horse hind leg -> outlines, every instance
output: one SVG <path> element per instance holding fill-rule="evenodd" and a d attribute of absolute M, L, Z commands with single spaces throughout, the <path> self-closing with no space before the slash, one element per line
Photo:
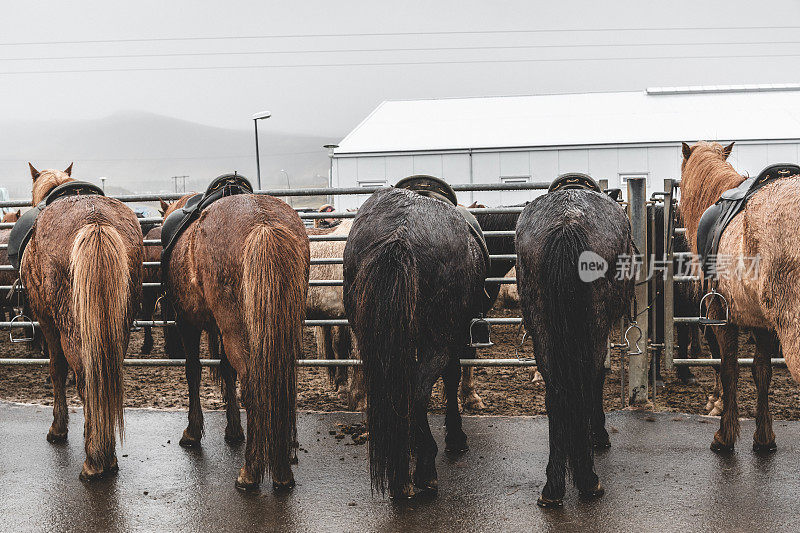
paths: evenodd
<path fill-rule="evenodd" d="M 423 353 L 420 349 L 421 362 L 417 373 L 414 377 L 414 384 L 412 390 L 411 423 L 411 452 L 414 463 L 413 482 L 415 495 L 431 494 L 438 492 L 438 480 L 435 463 L 438 448 L 431 432 L 427 413 L 433 386 L 441 374 L 441 366 L 437 368 L 435 356 L 431 357 L 432 352 Z"/>
<path fill-rule="evenodd" d="M 48 330 L 47 334 L 52 341 L 48 344 L 49 349 L 50 363 L 50 375 L 54 393 L 53 422 L 47 434 L 47 441 L 51 443 L 62 443 L 67 440 L 68 430 L 68 410 L 66 398 L 66 384 L 69 368 L 67 361 L 57 337 L 52 331 Z"/>
<path fill-rule="evenodd" d="M 475 389 L 474 367 L 468 366 L 462 367 L 462 374 L 460 394 L 463 408 L 470 410 L 484 410 L 486 407 L 482 399 L 477 393 Z M 470 347 L 465 355 L 469 358 L 476 358 L 476 349 Z"/>
<path fill-rule="evenodd" d="M 203 432 L 203 415 L 200 403 L 199 389 L 202 369 L 200 363 L 199 356 L 200 330 L 187 324 L 181 324 L 177 329 L 180 336 L 186 359 L 185 369 L 189 395 L 189 403 L 188 424 L 178 444 L 183 447 L 199 447 Z"/>
<path fill-rule="evenodd" d="M 723 409 L 720 421 L 720 429 L 716 432 L 711 446 L 712 450 L 720 452 L 732 451 L 740 430 L 737 391 L 739 370 L 738 365 L 738 326 L 724 326 L 717 329 L 716 336 L 722 361 L 720 374 L 723 394 Z"/>
<path fill-rule="evenodd" d="M 451 358 L 442 376 L 443 377 L 446 405 L 446 416 L 445 423 L 446 427 L 445 448 L 446 452 L 451 453 L 460 453 L 468 451 L 467 438 L 462 427 L 462 421 L 458 403 L 458 395 L 459 381 L 461 377 L 461 370 L 458 358 Z"/>
<path fill-rule="evenodd" d="M 757 452 L 771 452 L 776 450 L 775 437 L 772 425 L 772 418 L 769 407 L 769 391 L 772 375 L 772 368 L 770 359 L 778 356 L 780 346 L 774 332 L 757 328 L 754 332 L 756 344 L 756 350 L 754 362 L 752 369 L 752 375 L 757 388 L 756 429 L 754 435 L 753 450 Z"/>
<path fill-rule="evenodd" d="M 225 441 L 231 445 L 237 445 L 242 443 L 245 439 L 244 432 L 241 423 L 241 418 L 236 383 L 237 376 L 235 370 L 230 363 L 225 355 L 224 348 L 219 341 L 219 334 L 215 330 L 213 342 L 210 335 L 209 344 L 216 343 L 220 364 L 221 387 L 226 407 L 226 418 Z"/>

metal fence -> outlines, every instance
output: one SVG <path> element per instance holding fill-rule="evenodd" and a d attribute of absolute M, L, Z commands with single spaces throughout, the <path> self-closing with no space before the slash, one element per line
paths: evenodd
<path fill-rule="evenodd" d="M 630 178 L 628 182 L 628 202 L 624 203 L 632 222 L 634 240 L 639 250 L 648 250 L 645 178 Z M 622 391 L 623 399 L 635 403 L 646 401 L 648 394 L 647 370 L 649 363 L 649 350 L 644 350 L 642 354 L 628 355 L 629 377 L 627 391 Z M 381 187 L 351 187 L 345 188 L 279 189 L 259 190 L 256 194 L 267 194 L 278 197 L 311 196 L 370 195 Z M 551 182 L 540 181 L 525 183 L 464 184 L 451 186 L 457 192 L 487 191 L 546 191 Z M 498 359 L 461 359 L 461 366 L 492 366 L 523 367 L 536 366 L 535 360 L 528 358 Z M 185 194 L 141 194 L 117 196 L 112 197 L 124 202 L 146 202 L 163 200 L 167 201 L 181 199 Z M 125 359 L 124 364 L 132 366 L 182 366 L 186 362 L 181 359 L 134 359 Z M 360 360 L 332 360 L 305 359 L 297 361 L 300 366 L 349 366 L 361 364 Z M 357 213 L 344 211 L 322 213 L 312 212 L 299 212 L 300 219 L 354 218 Z M 640 322 L 643 326 L 643 338 L 647 338 L 647 316 L 648 286 L 636 291 L 639 309 L 644 309 Z M 2 358 L 0 365 L 41 365 L 49 363 L 45 358 Z M 487 208 L 468 208 L 471 213 L 520 213 L 523 207 L 491 207 Z M 305 320 L 305 326 L 340 326 L 349 324 L 346 319 L 329 319 L 325 320 Z M 494 325 L 516 325 L 522 322 L 521 317 L 488 318 L 487 322 Z M 134 326 L 169 327 L 175 324 L 171 321 L 148 321 L 136 320 Z M 347 236 L 325 235 L 310 235 L 309 241 L 345 241 Z M 25 207 L 31 206 L 29 201 L 18 200 L 14 201 L 0 201 L 0 208 Z M 1 329 L 36 326 L 36 322 L 0 322 Z M 310 280 L 310 286 L 342 286 L 342 280 Z M 502 231 L 487 231 L 483 233 L 488 237 L 514 237 L 515 230 Z M 516 278 L 487 278 L 486 283 L 505 284 L 516 284 Z M 311 264 L 342 264 L 342 258 L 312 259 Z M 612 348 L 624 348 L 626 343 L 609 343 L 606 364 L 608 368 Z M 511 260 L 516 258 L 515 254 L 503 255 L 491 255 L 490 259 Z M 162 218 L 140 218 L 142 224 L 160 223 Z M 200 363 L 205 366 L 216 366 L 218 361 L 203 359 Z M 160 288 L 161 283 L 143 283 L 143 288 Z M 160 266 L 160 262 L 145 262 L 144 267 L 155 268 Z M 161 245 L 159 240 L 144 240 L 144 245 Z M 13 223 L 0 223 L 0 229 L 13 228 Z M 10 265 L 1 265 L 0 270 L 14 270 Z M 607 180 L 600 180 L 601 187 L 608 188 Z M 9 291 L 11 286 L 0 286 L 0 291 Z"/>

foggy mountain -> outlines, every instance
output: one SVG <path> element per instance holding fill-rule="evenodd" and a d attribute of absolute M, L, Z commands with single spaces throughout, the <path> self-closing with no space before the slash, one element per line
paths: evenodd
<path fill-rule="evenodd" d="M 203 189 L 215 177 L 224 173 L 236 171 L 248 177 L 255 187 L 257 183 L 252 121 L 244 119 L 242 125 L 249 125 L 250 129 L 233 130 L 210 126 L 144 112 L 122 112 L 97 120 L 56 120 L 44 122 L 0 121 L 0 187 L 7 188 L 12 199 L 30 198 L 30 176 L 26 162 L 31 161 L 37 169 L 64 168 L 74 160 L 73 175 L 76 179 L 98 183 L 101 176 L 107 177 L 106 190 L 110 195 L 138 192 L 174 192 L 175 182 L 171 177 L 186 175 L 186 191 Z M 259 124 L 259 141 L 261 152 L 262 188 L 287 187 L 287 175 L 292 188 L 327 185 L 329 161 L 323 145 L 340 140 L 341 136 L 335 138 L 283 134 L 271 131 L 269 120 L 261 120 Z M 179 180 L 179 193 L 183 183 Z"/>

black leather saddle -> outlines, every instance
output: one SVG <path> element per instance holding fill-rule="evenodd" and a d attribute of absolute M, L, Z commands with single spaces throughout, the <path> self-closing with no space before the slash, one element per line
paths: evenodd
<path fill-rule="evenodd" d="M 621 201 L 621 189 L 617 188 L 602 190 L 598 183 L 589 175 L 581 173 L 567 173 L 559 176 L 552 182 L 548 189 L 548 193 L 569 189 L 582 189 L 589 190 L 600 193 L 604 193 L 614 200 Z"/>
<path fill-rule="evenodd" d="M 402 188 L 410 190 L 424 196 L 436 199 L 452 206 L 460 213 L 467 223 L 473 236 L 480 246 L 484 256 L 488 270 L 490 263 L 489 251 L 479 222 L 466 208 L 458 205 L 456 193 L 448 183 L 441 179 L 436 177 L 425 175 L 414 175 L 401 180 L 394 186 L 397 188 Z"/>
<path fill-rule="evenodd" d="M 70 181 L 53 188 L 45 199 L 31 209 L 22 214 L 11 230 L 7 249 L 9 261 L 14 268 L 18 270 L 25 249 L 32 235 L 37 218 L 43 210 L 57 200 L 66 196 L 105 195 L 101 188 L 91 183 L 79 181 Z"/>
<path fill-rule="evenodd" d="M 697 233 L 697 248 L 702 260 L 704 274 L 708 275 L 713 262 L 711 258 L 717 255 L 719 245 L 722 234 L 733 218 L 744 209 L 749 199 L 765 185 L 777 179 L 791 176 L 800 175 L 800 166 L 793 164 L 777 164 L 766 167 L 757 177 L 752 177 L 745 180 L 736 188 L 725 191 L 717 202 L 704 212 L 699 223 Z"/>
<path fill-rule="evenodd" d="M 243 176 L 234 173 L 220 176 L 213 180 L 204 193 L 199 193 L 191 197 L 182 208 L 176 209 L 164 220 L 161 236 L 162 248 L 162 266 L 165 264 L 174 245 L 178 238 L 189 225 L 201 215 L 201 211 L 220 198 L 240 194 L 253 194 L 253 188 L 250 182 Z"/>

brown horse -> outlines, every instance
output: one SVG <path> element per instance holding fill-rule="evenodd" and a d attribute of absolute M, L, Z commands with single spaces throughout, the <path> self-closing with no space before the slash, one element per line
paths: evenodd
<path fill-rule="evenodd" d="M 756 340 L 756 351 L 752 373 L 757 389 L 756 428 L 753 447 L 755 451 L 771 451 L 775 449 L 775 439 L 768 402 L 769 387 L 772 375 L 770 358 L 778 357 L 782 347 L 788 369 L 796 381 L 800 381 L 800 270 L 800 255 L 795 244 L 800 227 L 800 176 L 791 176 L 767 184 L 749 200 L 744 211 L 735 216 L 723 233 L 719 245 L 718 255 L 731 258 L 759 258 L 759 267 L 753 276 L 719 276 L 717 289 L 729 303 L 730 318 L 726 326 L 708 328 L 710 344 L 717 343 L 722 361 L 721 378 L 723 390 L 723 409 L 720 428 L 716 433 L 711 448 L 717 451 L 732 450 L 739 432 L 739 417 L 737 401 L 738 363 L 738 332 L 740 327 L 752 329 Z M 715 203 L 723 192 L 737 186 L 744 180 L 727 161 L 734 144 L 724 147 L 717 143 L 699 142 L 691 147 L 683 143 L 683 154 L 681 190 L 681 206 L 692 251 L 697 253 L 697 232 L 699 221 L 705 209 Z M 716 300 L 709 311 L 712 317 L 724 314 L 720 300 Z"/>
<path fill-rule="evenodd" d="M 68 368 L 72 367 L 77 379 L 77 388 L 84 405 L 84 432 L 86 457 L 80 477 L 86 481 L 118 470 L 115 452 L 115 433 L 123 433 L 123 389 L 122 366 L 129 339 L 129 331 L 140 301 L 143 250 L 140 225 L 134 213 L 118 200 L 94 195 L 62 197 L 42 210 L 21 261 L 20 278 L 27 289 L 30 305 L 45 337 L 50 359 L 50 371 L 54 392 L 54 420 L 46 438 L 52 443 L 66 441 L 68 416 L 65 387 Z M 53 188 L 71 180 L 72 164 L 63 172 L 55 170 L 38 171 L 30 164 L 33 181 L 33 206 L 42 201 Z"/>
<path fill-rule="evenodd" d="M 203 430 L 203 419 L 199 396 L 200 365 L 199 341 L 202 330 L 218 327 L 222 335 L 224 349 L 220 368 L 227 392 L 228 414 L 226 441 L 240 440 L 242 432 L 236 400 L 235 380 L 238 373 L 242 386 L 242 398 L 247 414 L 247 439 L 245 461 L 236 482 L 238 489 L 256 489 L 268 468 L 276 490 L 292 488 L 294 482 L 290 464 L 296 441 L 296 377 L 295 362 L 301 352 L 302 329 L 309 275 L 309 245 L 303 224 L 294 210 L 282 201 L 270 196 L 242 194 L 222 198 L 213 203 L 178 237 L 166 263 L 165 281 L 175 309 L 176 331 L 187 360 L 186 371 L 190 399 L 189 423 L 180 442 L 185 447 L 199 446 Z M 188 195 L 168 208 L 167 215 L 186 203 Z"/>

